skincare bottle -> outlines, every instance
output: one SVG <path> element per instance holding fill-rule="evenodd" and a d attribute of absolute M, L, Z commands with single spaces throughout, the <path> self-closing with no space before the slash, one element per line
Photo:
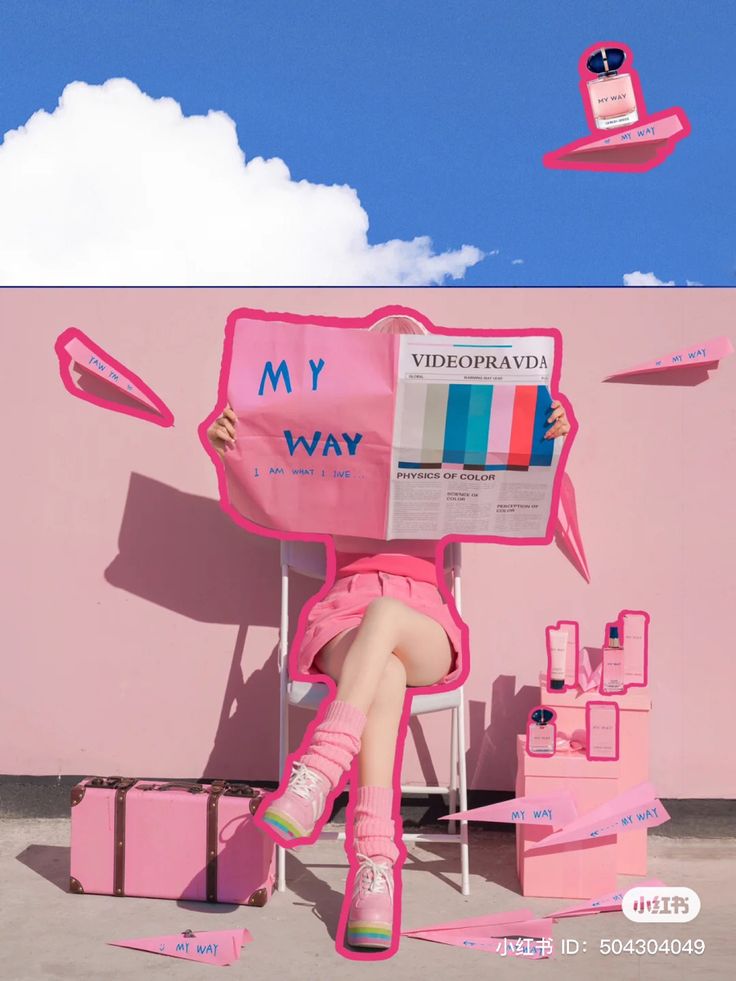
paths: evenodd
<path fill-rule="evenodd" d="M 648 682 L 648 635 L 649 615 L 642 611 L 633 611 L 625 610 L 620 613 L 619 618 L 623 625 L 623 648 L 625 655 L 625 686 L 646 686 Z"/>
<path fill-rule="evenodd" d="M 547 663 L 547 691 L 564 691 L 577 686 L 578 682 L 579 660 L 579 650 L 578 646 L 579 628 L 577 621 L 558 621 L 555 626 L 547 626 L 546 631 Z"/>
<path fill-rule="evenodd" d="M 527 728 L 526 743 L 527 753 L 532 756 L 553 756 L 556 750 L 556 714 L 554 710 L 543 706 L 538 706 L 529 713 Z"/>
<path fill-rule="evenodd" d="M 600 129 L 609 129 L 626 126 L 637 122 L 638 114 L 631 76 L 627 73 L 619 74 L 619 70 L 627 56 L 621 48 L 613 47 L 601 47 L 592 53 L 586 63 L 587 69 L 598 77 L 587 82 L 588 93 L 596 127 Z"/>
<path fill-rule="evenodd" d="M 615 702 L 607 702 L 589 701 L 586 705 L 586 759 L 591 760 L 609 760 L 613 761 L 619 759 L 619 705 Z"/>
<path fill-rule="evenodd" d="M 607 628 L 607 642 L 602 651 L 602 658 L 601 681 L 599 691 L 604 694 L 615 694 L 623 692 L 625 687 L 624 649 L 620 647 L 619 630 L 618 625 L 609 624 Z"/>
<path fill-rule="evenodd" d="M 548 691 L 560 691 L 566 688 L 566 665 L 568 638 L 567 632 L 557 628 L 548 628 L 547 635 L 548 645 Z"/>

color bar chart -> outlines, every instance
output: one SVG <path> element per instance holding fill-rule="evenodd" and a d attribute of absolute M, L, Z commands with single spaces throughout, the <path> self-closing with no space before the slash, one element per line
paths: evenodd
<path fill-rule="evenodd" d="M 541 385 L 508 385 L 435 383 L 404 384 L 398 445 L 398 467 L 404 469 L 524 470 L 534 467 L 550 467 L 553 460 L 554 440 L 544 440 L 552 400 L 548 387 Z"/>

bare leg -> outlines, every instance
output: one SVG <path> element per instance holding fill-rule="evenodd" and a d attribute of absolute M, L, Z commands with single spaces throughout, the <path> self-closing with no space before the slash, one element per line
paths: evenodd
<path fill-rule="evenodd" d="M 420 686 L 434 684 L 442 679 L 451 667 L 451 645 L 445 629 L 434 620 L 392 597 L 381 596 L 375 599 L 369 604 L 359 627 L 348 630 L 329 641 L 321 650 L 315 660 L 316 668 L 338 681 L 337 698 L 355 705 L 367 714 L 380 686 L 387 663 L 393 654 L 405 668 L 407 686 Z"/>
<path fill-rule="evenodd" d="M 398 731 L 406 694 L 406 668 L 393 654 L 386 663 L 379 687 L 367 714 L 367 721 L 362 736 L 361 748 L 359 754 L 359 785 L 391 787 L 397 744 Z"/>
<path fill-rule="evenodd" d="M 429 685 L 441 680 L 451 664 L 451 646 L 444 628 L 433 619 L 392 598 L 381 596 L 370 603 L 358 628 L 344 632 L 324 646 L 315 660 L 317 667 L 337 681 L 337 696 L 329 705 L 322 721 L 314 730 L 308 745 L 289 780 L 289 790 L 280 788 L 275 798 L 268 803 L 265 813 L 282 837 L 288 832 L 292 838 L 307 837 L 317 817 L 302 802 L 307 799 L 301 784 L 289 798 L 292 780 L 306 782 L 304 774 L 313 771 L 310 778 L 337 787 L 356 753 L 360 752 L 361 786 L 373 787 L 375 791 L 391 788 L 396 752 L 398 725 L 403 709 L 407 685 Z M 368 715 L 375 702 L 375 711 Z"/>

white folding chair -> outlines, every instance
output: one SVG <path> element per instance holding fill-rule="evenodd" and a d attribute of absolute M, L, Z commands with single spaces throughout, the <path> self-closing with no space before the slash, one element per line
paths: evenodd
<path fill-rule="evenodd" d="M 283 774 L 288 748 L 289 723 L 288 712 L 290 704 L 315 711 L 329 693 L 328 686 L 320 682 L 293 681 L 288 678 L 289 628 L 289 570 L 315 578 L 325 579 L 325 555 L 323 546 L 317 542 L 281 542 L 281 611 L 278 659 L 280 678 L 280 736 L 279 775 Z M 411 716 L 451 709 L 450 768 L 450 785 L 401 784 L 402 795 L 449 794 L 449 813 L 467 810 L 466 747 L 465 732 L 464 687 L 460 686 L 454 690 L 412 695 Z M 468 821 L 460 820 L 460 831 L 456 831 L 457 821 L 447 821 L 448 831 L 438 834 L 403 833 L 403 841 L 432 842 L 458 842 L 460 846 L 462 895 L 469 895 L 469 866 Z M 459 543 L 452 543 L 446 547 L 445 573 L 451 577 L 451 589 L 459 612 L 461 602 L 461 548 Z M 277 845 L 278 891 L 285 891 L 285 849 Z M 319 839 L 345 839 L 345 832 L 322 831 Z"/>

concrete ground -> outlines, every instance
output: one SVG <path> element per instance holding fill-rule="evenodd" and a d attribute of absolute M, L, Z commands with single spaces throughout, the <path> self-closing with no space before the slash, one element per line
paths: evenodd
<path fill-rule="evenodd" d="M 535 962 L 404 938 L 395 957 L 370 963 L 347 960 L 335 951 L 335 935 L 346 869 L 342 842 L 328 840 L 287 855 L 287 892 L 278 894 L 262 909 L 157 900 L 68 894 L 69 822 L 67 818 L 7 818 L 0 821 L 0 978 L 10 981 L 75 978 L 84 981 L 124 981 L 141 978 L 209 979 L 216 968 L 105 944 L 109 940 L 203 929 L 249 928 L 255 941 L 243 949 L 240 961 L 227 969 L 232 977 L 314 980 L 326 978 L 428 979 L 540 977 L 546 979 L 656 979 L 731 979 L 736 973 L 736 940 L 734 936 L 736 841 L 732 838 L 689 839 L 650 836 L 650 875 L 671 884 L 695 888 L 703 903 L 700 915 L 688 925 L 633 925 L 619 912 L 561 920 L 554 927 L 555 939 L 573 938 L 588 950 Z M 453 844 L 411 844 L 404 870 L 403 928 L 407 929 L 444 921 L 527 907 L 542 915 L 568 903 L 557 900 L 525 899 L 519 896 L 514 867 L 513 833 L 472 829 L 471 834 L 471 896 L 463 897 L 459 890 L 459 853 Z M 701 938 L 707 946 L 704 955 L 603 955 L 597 950 L 600 938 Z"/>

